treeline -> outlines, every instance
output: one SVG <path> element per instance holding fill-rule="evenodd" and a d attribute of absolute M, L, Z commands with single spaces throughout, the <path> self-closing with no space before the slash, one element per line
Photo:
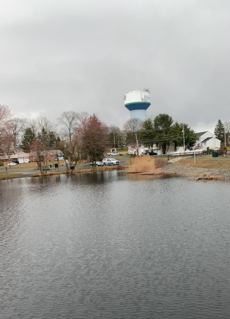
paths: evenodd
<path fill-rule="evenodd" d="M 27 120 L 15 118 L 8 107 L 4 105 L 0 105 L 0 156 L 7 156 L 9 160 L 12 153 L 18 152 L 21 149 L 26 152 L 33 152 L 37 160 L 40 170 L 44 164 L 46 165 L 50 150 L 59 150 L 65 158 L 69 160 L 69 167 L 75 167 L 78 161 L 84 159 L 95 161 L 99 158 L 102 158 L 105 151 L 109 143 L 109 131 L 107 126 L 98 119 L 95 115 L 91 116 L 84 112 L 79 113 L 72 111 L 63 112 L 57 120 L 56 125 L 43 116 L 32 120 Z"/>
<path fill-rule="evenodd" d="M 194 146 L 196 142 L 196 133 L 185 123 L 179 123 L 173 120 L 171 116 L 167 114 L 159 114 L 153 119 L 148 119 L 144 122 L 137 119 L 127 120 L 122 129 L 114 125 L 108 126 L 100 121 L 95 115 L 90 116 L 87 112 L 83 112 L 67 111 L 62 113 L 55 123 L 53 123 L 45 117 L 38 117 L 32 120 L 21 119 L 14 116 L 8 106 L 0 105 L 0 156 L 6 156 L 10 159 L 11 154 L 20 150 L 36 153 L 38 158 L 41 154 L 45 154 L 50 150 L 61 150 L 65 158 L 70 158 L 70 165 L 75 166 L 78 161 L 84 159 L 95 161 L 103 157 L 106 148 L 119 147 L 133 143 L 139 143 L 151 147 L 155 144 L 162 149 L 165 154 L 171 144 L 175 147 L 184 145 L 188 149 Z M 219 120 L 215 129 L 215 136 L 224 143 L 230 136 L 230 122 L 224 124 Z"/>
<path fill-rule="evenodd" d="M 143 123 L 139 120 L 135 119 L 130 120 L 125 124 L 127 133 L 127 141 L 131 143 L 135 143 L 138 141 L 139 145 L 141 143 L 146 146 L 151 146 L 154 144 L 162 149 L 164 155 L 168 150 L 169 146 L 173 144 L 176 150 L 176 147 L 185 145 L 186 148 L 189 149 L 195 145 L 196 141 L 196 136 L 195 132 L 184 123 L 179 123 L 173 121 L 172 117 L 167 114 L 160 114 L 153 119 L 154 120 L 148 119 Z"/>
<path fill-rule="evenodd" d="M 230 122 L 225 122 L 224 125 L 220 119 L 219 119 L 215 127 L 214 133 L 216 137 L 217 138 L 221 141 L 221 145 L 225 147 L 228 146 L 229 148 L 230 144 Z"/>

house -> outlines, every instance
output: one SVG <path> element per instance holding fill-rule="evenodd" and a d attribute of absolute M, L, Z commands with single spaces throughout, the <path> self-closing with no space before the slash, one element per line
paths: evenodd
<path fill-rule="evenodd" d="M 204 132 L 200 132 L 196 133 L 197 139 L 197 141 L 195 145 L 195 148 L 199 148 L 204 150 L 208 149 L 207 148 L 216 150 L 220 148 L 221 144 L 221 142 L 220 140 L 216 138 L 214 134 L 208 131 L 202 131 Z"/>
<path fill-rule="evenodd" d="M 154 143 L 152 147 L 147 147 L 142 144 L 140 144 L 139 146 L 138 144 L 139 150 L 139 155 L 147 151 L 151 151 L 157 153 L 157 155 L 161 155 L 163 154 L 162 149 L 155 145 Z M 130 143 L 128 146 L 128 154 L 137 155 L 137 145 L 134 143 Z M 173 144 L 169 146 L 168 151 L 168 152 L 172 152 L 176 149 L 175 148 L 174 144 Z"/>
<path fill-rule="evenodd" d="M 29 163 L 31 154 L 30 153 L 18 152 L 17 153 L 11 154 L 10 157 L 10 161 L 14 161 L 15 160 L 19 161 L 20 165 L 22 163 Z M 0 157 L 0 161 L 3 162 L 9 162 L 8 156 L 7 155 L 3 155 L 1 156 Z"/>
<path fill-rule="evenodd" d="M 60 160 L 64 160 L 64 158 L 62 152 L 59 150 L 54 150 L 50 149 L 52 150 L 48 150 L 40 152 L 40 157 L 42 157 L 42 160 L 45 160 L 49 162 L 52 161 Z M 36 161 L 37 159 L 37 154 L 36 152 L 32 152 L 30 155 L 30 161 Z"/>

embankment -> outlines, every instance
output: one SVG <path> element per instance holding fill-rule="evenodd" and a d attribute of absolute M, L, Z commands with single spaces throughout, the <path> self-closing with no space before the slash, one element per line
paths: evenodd
<path fill-rule="evenodd" d="M 189 179 L 202 180 L 223 180 L 230 181 L 230 170 L 224 169 L 211 169 L 195 167 L 185 167 L 177 165 L 170 164 L 162 168 L 163 173 L 164 172 L 173 172 L 178 175 L 188 177 Z"/>

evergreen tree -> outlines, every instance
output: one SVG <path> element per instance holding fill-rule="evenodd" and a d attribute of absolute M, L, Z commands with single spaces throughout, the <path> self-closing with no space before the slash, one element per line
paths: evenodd
<path fill-rule="evenodd" d="M 41 133 L 39 133 L 37 139 L 38 139 L 48 148 L 52 149 L 56 147 L 58 143 L 59 141 L 60 143 L 60 138 L 57 136 L 56 136 L 55 132 L 51 131 L 48 131 L 43 127 L 41 131 Z"/>
<path fill-rule="evenodd" d="M 143 128 L 140 133 L 140 137 L 143 144 L 146 146 L 152 145 L 154 142 L 155 132 L 153 128 L 153 121 L 152 123 L 151 119 L 147 119 L 143 124 Z"/>
<path fill-rule="evenodd" d="M 190 148 L 195 145 L 196 141 L 196 135 L 194 131 L 189 128 L 187 124 L 182 124 L 184 123 L 179 124 L 178 122 L 175 122 L 172 128 L 172 140 L 171 140 L 175 145 L 175 147 L 182 146 L 183 146 L 184 141 L 183 140 L 183 127 L 185 132 L 184 134 L 185 136 L 185 144 L 186 148 Z"/>
<path fill-rule="evenodd" d="M 214 133 L 217 139 L 219 139 L 223 144 L 224 142 L 224 135 L 225 129 L 224 131 L 224 126 L 220 119 L 219 119 L 216 125 Z"/>
<path fill-rule="evenodd" d="M 25 131 L 25 132 L 22 139 L 21 145 L 20 145 L 23 150 L 23 151 L 28 152 L 30 152 L 30 145 L 36 138 L 36 136 L 33 130 L 31 129 L 33 128 L 27 128 Z"/>
<path fill-rule="evenodd" d="M 155 133 L 155 138 L 158 145 L 162 147 L 162 151 L 164 155 L 167 151 L 171 143 L 172 135 L 172 127 L 173 121 L 172 117 L 167 114 L 158 114 L 160 115 L 156 116 L 153 122 L 153 126 Z"/>
<path fill-rule="evenodd" d="M 48 147 L 51 148 L 55 148 L 60 141 L 60 140 L 59 136 L 56 136 L 56 135 L 53 131 L 49 131 L 48 136 L 49 144 L 48 142 Z"/>

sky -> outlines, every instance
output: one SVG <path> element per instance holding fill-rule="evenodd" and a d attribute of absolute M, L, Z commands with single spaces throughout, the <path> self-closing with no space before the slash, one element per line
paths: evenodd
<path fill-rule="evenodd" d="M 62 112 L 72 110 L 96 115 L 108 125 L 115 125 L 121 128 L 130 117 L 129 111 L 124 107 L 124 94 L 134 89 L 150 88 L 151 94 L 151 105 L 147 112 L 147 117 L 153 118 L 161 113 L 167 113 L 176 121 L 186 123 L 196 131 L 208 130 L 213 131 L 219 118 L 223 122 L 230 121 L 230 43 L 229 39 L 230 21 L 230 0 L 224 0 L 64 0 L 0 0 L 0 104 L 8 105 L 16 116 L 30 118 L 44 116 L 55 122 Z"/>

